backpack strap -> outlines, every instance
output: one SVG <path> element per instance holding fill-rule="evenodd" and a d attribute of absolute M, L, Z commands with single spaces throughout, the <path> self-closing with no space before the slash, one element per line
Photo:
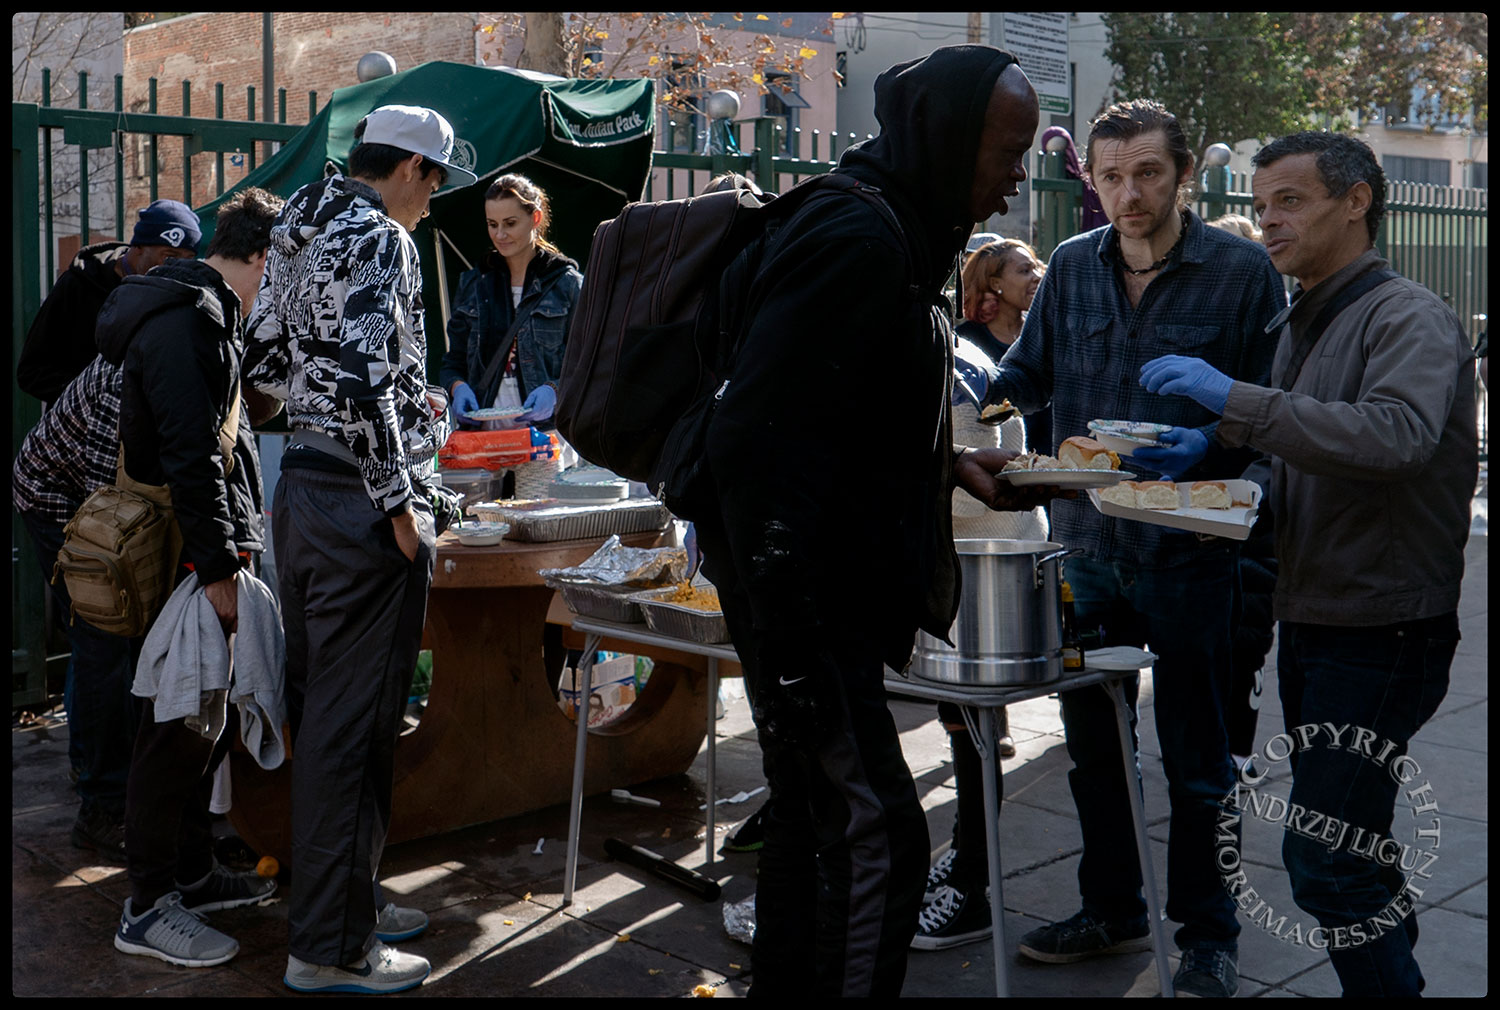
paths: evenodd
<path fill-rule="evenodd" d="M 1329 325 L 1346 309 L 1376 287 L 1402 275 L 1388 268 L 1378 268 L 1361 275 L 1342 288 L 1318 314 L 1292 350 L 1292 354 L 1280 384 L 1282 391 L 1290 391 L 1309 357 Z M 1266 328 L 1268 335 L 1288 322 L 1293 306 L 1289 307 L 1277 315 Z"/>

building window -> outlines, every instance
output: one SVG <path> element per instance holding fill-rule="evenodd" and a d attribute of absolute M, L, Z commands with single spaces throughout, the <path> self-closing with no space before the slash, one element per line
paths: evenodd
<path fill-rule="evenodd" d="M 1471 179 L 1470 184 L 1473 188 L 1488 189 L 1487 170 L 1487 162 L 1473 162 L 1471 165 Z"/>
<path fill-rule="evenodd" d="M 787 73 L 771 71 L 765 74 L 765 83 L 768 90 L 763 97 L 763 115 L 781 119 L 783 132 L 778 145 L 778 153 L 794 157 L 799 156 L 796 131 L 799 125 L 799 110 L 811 107 L 800 95 L 797 78 Z"/>
<path fill-rule="evenodd" d="M 1422 158 L 1392 155 L 1387 154 L 1382 157 L 1382 166 L 1387 176 L 1391 181 L 1395 181 L 1447 186 L 1451 184 L 1451 162 L 1445 159 Z"/>

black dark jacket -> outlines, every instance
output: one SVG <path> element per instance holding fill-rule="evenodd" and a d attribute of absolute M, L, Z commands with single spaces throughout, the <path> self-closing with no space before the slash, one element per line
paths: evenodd
<path fill-rule="evenodd" d="M 263 492 L 247 407 L 242 405 L 233 472 L 225 478 L 217 436 L 239 382 L 243 342 L 239 299 L 216 270 L 200 260 L 165 263 L 143 276 L 127 278 L 99 313 L 97 335 L 102 356 L 123 368 L 120 428 L 128 475 L 144 483 L 169 486 L 183 540 L 182 561 L 192 563 L 203 584 L 231 576 L 239 566 L 237 552 L 263 550 Z"/>
<path fill-rule="evenodd" d="M 582 275 L 575 260 L 540 247 L 527 268 L 521 305 L 512 305 L 509 267 L 493 249 L 479 266 L 462 274 L 446 329 L 448 348 L 442 359 L 439 381 L 449 391 L 458 380 L 470 384 L 482 408 L 492 405 L 504 375 L 502 364 L 487 387 L 480 385 L 489 364 L 498 352 L 520 309 L 529 317 L 517 331 L 515 346 L 520 393 L 523 399 L 542 384 L 555 383 L 560 375 L 568 326 L 582 286 Z"/>
<path fill-rule="evenodd" d="M 17 367 L 17 383 L 24 392 L 49 403 L 56 401 L 68 384 L 88 366 L 98 354 L 95 338 L 95 321 L 106 299 L 123 280 L 114 267 L 130 246 L 122 242 L 103 242 L 83 248 L 58 280 L 43 303 L 28 332 Z"/>
<path fill-rule="evenodd" d="M 749 601 L 755 630 L 785 649 L 813 648 L 833 627 L 878 642 L 889 666 L 905 666 L 918 627 L 945 638 L 958 608 L 958 567 L 951 536 L 952 446 L 948 411 L 952 334 L 941 290 L 972 227 L 967 210 L 983 117 L 997 79 L 1011 57 L 988 46 L 952 47 L 885 72 L 875 86 L 881 136 L 845 153 L 837 170 L 881 191 L 900 222 L 903 241 L 869 201 L 843 192 L 811 199 L 784 224 L 769 243 L 749 292 L 748 327 L 708 433 L 707 451 L 719 498 L 719 515 L 698 524 L 705 539 L 705 573 L 734 585 Z M 718 541 L 727 557 L 716 558 L 706 545 Z"/>

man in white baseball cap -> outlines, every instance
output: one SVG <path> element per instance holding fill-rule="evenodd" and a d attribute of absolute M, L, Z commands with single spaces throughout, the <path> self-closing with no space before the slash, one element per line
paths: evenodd
<path fill-rule="evenodd" d="M 455 134 L 449 121 L 436 111 L 424 107 L 401 105 L 387 105 L 375 109 L 365 117 L 362 143 L 384 145 L 421 155 L 446 170 L 447 177 L 439 192 L 469 185 L 477 181 L 477 176 L 455 160 Z M 359 127 L 356 127 L 356 139 L 360 139 Z"/>
<path fill-rule="evenodd" d="M 261 393 L 285 401 L 292 434 L 274 496 L 274 546 L 287 639 L 286 690 L 297 755 L 292 764 L 292 855 L 298 877 L 290 899 L 286 986 L 302 992 L 389 993 L 419 986 L 431 970 L 426 958 L 387 945 L 415 939 L 429 924 L 425 913 L 387 901 L 376 883 L 391 805 L 394 748 L 420 644 L 438 534 L 456 509 L 455 496 L 434 481 L 435 456 L 448 435 L 446 400 L 434 403 L 425 384 L 426 343 L 419 256 L 411 235 L 440 187 L 473 183 L 476 175 L 454 162 L 454 131 L 440 114 L 421 107 L 383 105 L 357 124 L 346 170 L 302 187 L 288 200 L 273 230 L 265 280 L 251 316 L 243 374 Z"/>

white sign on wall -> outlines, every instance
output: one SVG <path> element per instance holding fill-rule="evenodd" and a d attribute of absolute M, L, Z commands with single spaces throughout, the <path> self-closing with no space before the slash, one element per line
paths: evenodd
<path fill-rule="evenodd" d="M 1070 69 L 1068 41 L 1068 13 L 1007 13 L 1003 15 L 1003 46 L 1017 58 L 1037 93 L 1041 112 L 1068 115 L 1071 111 Z"/>

